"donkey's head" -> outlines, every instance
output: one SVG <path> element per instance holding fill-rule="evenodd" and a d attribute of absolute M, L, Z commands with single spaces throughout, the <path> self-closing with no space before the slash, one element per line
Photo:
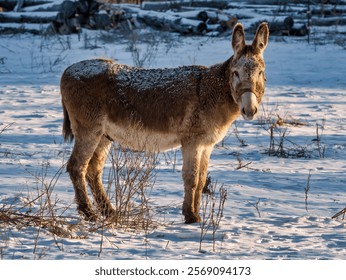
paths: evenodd
<path fill-rule="evenodd" d="M 230 67 L 230 84 L 233 98 L 238 105 L 241 113 L 244 118 L 251 121 L 257 113 L 259 104 L 264 94 L 265 82 L 266 80 L 264 72 L 265 68 L 265 64 L 263 58 L 263 52 L 268 44 L 269 29 L 266 23 L 262 23 L 258 28 L 254 39 L 251 45 L 247 45 L 245 42 L 245 36 L 243 26 L 238 23 L 234 28 L 232 38 L 232 45 L 234 52 L 233 58 Z"/>

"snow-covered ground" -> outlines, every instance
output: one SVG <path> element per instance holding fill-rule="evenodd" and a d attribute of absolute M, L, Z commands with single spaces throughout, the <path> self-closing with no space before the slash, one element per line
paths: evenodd
<path fill-rule="evenodd" d="M 346 79 L 346 50 L 332 44 L 321 45 L 307 44 L 306 40 L 271 38 L 265 54 L 268 83 L 259 119 L 249 123 L 240 119 L 231 128 L 223 143 L 217 146 L 212 155 L 209 170 L 213 182 L 227 190 L 224 215 L 214 236 L 211 227 L 202 238 L 200 224 L 185 225 L 181 213 L 183 191 L 181 175 L 181 153 L 172 151 L 159 156 L 154 186 L 149 195 L 153 226 L 140 230 L 111 228 L 80 221 L 75 209 L 73 188 L 67 174 L 59 171 L 68 158 L 73 145 L 64 143 L 61 135 L 62 113 L 59 92 L 59 79 L 64 69 L 73 62 L 94 57 L 106 57 L 131 65 L 141 59 L 145 67 L 172 67 L 191 64 L 211 65 L 225 60 L 232 55 L 230 38 L 186 37 L 148 32 L 150 46 L 133 38 L 130 42 L 111 33 L 92 31 L 82 33 L 79 41 L 77 35 L 59 37 L 44 37 L 28 35 L 0 36 L 0 117 L 0 199 L 0 210 L 11 209 L 17 213 L 39 216 L 39 209 L 48 209 L 44 186 L 49 186 L 55 215 L 64 217 L 68 224 L 62 225 L 70 237 L 55 233 L 48 227 L 32 220 L 27 225 L 23 222 L 0 221 L 0 258 L 7 259 L 244 259 L 346 259 L 346 225 L 341 215 L 337 220 L 330 218 L 346 206 Z M 273 128 L 274 150 L 276 154 L 282 139 L 282 156 L 268 155 L 270 144 L 270 123 L 284 119 L 284 125 Z M 107 185 L 108 174 L 106 170 L 104 180 Z"/>

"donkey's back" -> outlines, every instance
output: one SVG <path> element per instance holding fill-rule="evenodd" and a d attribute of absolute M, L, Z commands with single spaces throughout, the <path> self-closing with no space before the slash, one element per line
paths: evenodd
<path fill-rule="evenodd" d="M 103 134 L 125 146 L 137 150 L 154 149 L 159 151 L 177 147 L 181 145 L 181 141 L 188 135 L 198 137 L 209 133 L 214 134 L 206 124 L 208 112 L 204 112 L 210 102 L 215 99 L 211 96 L 215 90 L 220 94 L 220 89 L 205 81 L 205 76 L 212 70 L 203 66 L 187 66 L 175 68 L 155 69 L 144 69 L 118 64 L 112 61 L 100 59 L 80 61 L 72 65 L 65 70 L 61 80 L 61 92 L 65 115 L 65 123 L 64 127 L 65 139 L 72 138 L 73 127 L 73 123 L 101 129 Z M 68 130 L 71 122 L 72 130 Z"/>

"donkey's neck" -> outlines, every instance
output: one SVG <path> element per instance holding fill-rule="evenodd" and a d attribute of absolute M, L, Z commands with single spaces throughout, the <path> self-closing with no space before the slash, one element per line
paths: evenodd
<path fill-rule="evenodd" d="M 210 102 L 219 108 L 231 111 L 227 113 L 235 114 L 239 115 L 240 113 L 237 105 L 232 95 L 230 78 L 231 76 L 230 71 L 230 67 L 232 62 L 233 56 L 226 61 L 222 63 L 211 66 L 204 74 L 202 78 L 202 83 L 204 84 L 204 88 L 208 88 L 209 90 L 208 95 L 211 96 Z"/>
<path fill-rule="evenodd" d="M 214 130 L 213 134 L 217 135 L 218 140 L 221 140 L 234 120 L 240 115 L 239 108 L 232 96 L 230 81 L 230 75 L 229 71 L 232 58 L 231 58 L 223 63 L 214 65 L 201 71 L 200 73 L 197 92 L 198 92 L 198 106 L 196 109 L 196 114 L 207 116 L 209 124 Z"/>

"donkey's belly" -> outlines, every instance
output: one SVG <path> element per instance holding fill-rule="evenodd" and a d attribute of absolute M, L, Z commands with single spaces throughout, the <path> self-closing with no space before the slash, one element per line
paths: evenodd
<path fill-rule="evenodd" d="M 123 127 L 113 123 L 108 123 L 106 126 L 106 134 L 122 146 L 138 151 L 153 151 L 158 152 L 176 148 L 180 147 L 181 145 L 177 135 L 172 133 L 161 133 L 145 129 L 141 127 Z"/>

